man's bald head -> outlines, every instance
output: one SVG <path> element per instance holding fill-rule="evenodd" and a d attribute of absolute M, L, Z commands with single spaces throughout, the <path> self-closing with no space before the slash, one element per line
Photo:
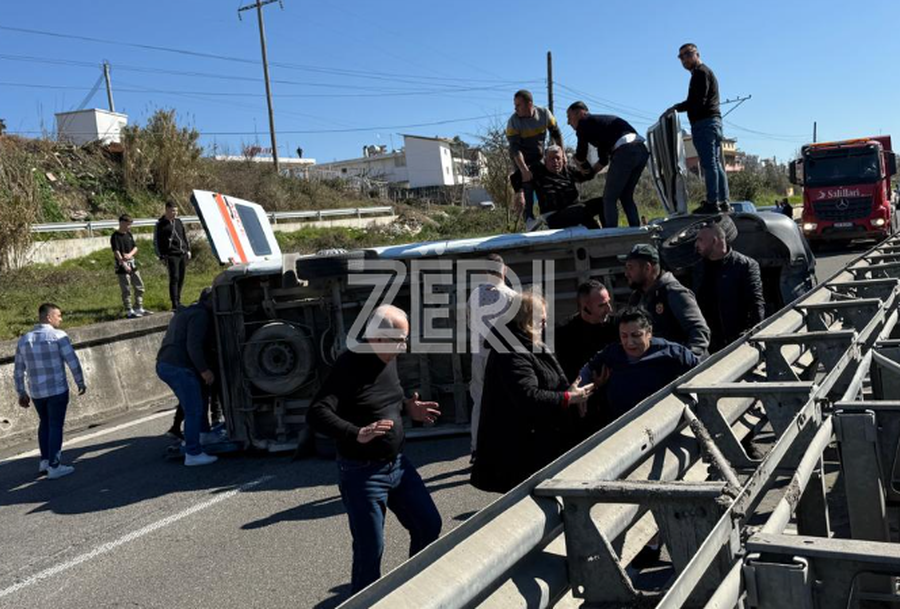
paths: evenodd
<path fill-rule="evenodd" d="M 364 337 L 372 347 L 374 352 L 385 361 L 389 361 L 395 358 L 401 351 L 405 350 L 409 334 L 409 322 L 407 314 L 401 309 L 392 305 L 382 305 L 376 308 L 366 326 Z"/>

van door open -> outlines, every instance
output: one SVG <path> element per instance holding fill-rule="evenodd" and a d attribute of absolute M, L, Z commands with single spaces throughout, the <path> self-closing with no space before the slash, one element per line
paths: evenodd
<path fill-rule="evenodd" d="M 281 259 L 281 252 L 265 211 L 260 205 L 234 197 L 209 191 L 193 190 L 191 201 L 201 220 L 214 253 L 221 264 L 246 264 L 263 261 Z"/>

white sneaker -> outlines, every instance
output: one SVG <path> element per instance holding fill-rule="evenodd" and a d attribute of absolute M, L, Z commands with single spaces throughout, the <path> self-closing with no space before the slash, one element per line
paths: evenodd
<path fill-rule="evenodd" d="M 185 454 L 185 466 L 201 466 L 211 464 L 218 460 L 218 456 L 210 455 L 203 453 L 196 455 Z"/>
<path fill-rule="evenodd" d="M 142 307 L 135 311 L 136 314 L 141 317 L 151 315 L 153 314 L 153 312 Z"/>
<path fill-rule="evenodd" d="M 43 474 L 48 472 L 49 468 L 49 460 L 43 459 L 45 460 L 40 460 L 39 469 L 39 474 Z"/>
<path fill-rule="evenodd" d="M 60 464 L 55 467 L 48 467 L 48 479 L 57 479 L 68 475 L 73 473 L 75 468 L 67 465 Z"/>
<path fill-rule="evenodd" d="M 129 319 L 134 319 L 139 317 L 141 316 L 132 309 L 129 309 L 126 314 L 126 318 Z"/>

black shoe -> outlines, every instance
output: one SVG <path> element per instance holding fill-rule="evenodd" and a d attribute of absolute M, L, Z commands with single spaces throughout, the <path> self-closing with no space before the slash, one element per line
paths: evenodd
<path fill-rule="evenodd" d="M 691 213 L 696 214 L 718 214 L 719 210 L 718 206 L 714 203 L 711 204 L 705 201 L 704 201 Z"/>
<path fill-rule="evenodd" d="M 182 430 L 178 427 L 172 426 L 166 433 L 166 435 L 172 438 L 180 441 L 184 441 L 184 436 Z"/>
<path fill-rule="evenodd" d="M 660 561 L 661 551 L 661 545 L 657 546 L 655 549 L 648 545 L 642 548 L 631 562 L 631 566 L 639 570 L 657 565 Z"/>
<path fill-rule="evenodd" d="M 471 454 L 469 462 L 469 464 L 474 464 L 476 460 L 476 451 L 473 451 Z"/>

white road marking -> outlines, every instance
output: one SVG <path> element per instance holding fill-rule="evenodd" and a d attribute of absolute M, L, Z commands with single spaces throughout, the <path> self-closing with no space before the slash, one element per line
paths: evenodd
<path fill-rule="evenodd" d="M 242 492 L 259 485 L 275 477 L 274 475 L 266 475 L 172 515 L 125 535 L 114 541 L 99 546 L 89 552 L 80 555 L 70 560 L 47 569 L 31 576 L 26 579 L 0 591 L 0 599 L 13 594 L 23 589 L 64 572 L 74 567 L 89 561 L 122 546 L 198 512 L 206 509 L 233 497 Z"/>
<path fill-rule="evenodd" d="M 174 410 L 170 409 L 165 411 L 155 413 L 139 419 L 87 434 L 76 436 L 69 440 L 64 440 L 63 449 L 100 437 L 114 433 L 118 431 L 139 425 L 143 423 L 167 416 L 172 417 Z M 17 454 L 4 460 L 0 461 L 0 467 L 21 459 L 36 457 L 40 455 L 39 450 L 35 449 L 29 451 Z"/>

